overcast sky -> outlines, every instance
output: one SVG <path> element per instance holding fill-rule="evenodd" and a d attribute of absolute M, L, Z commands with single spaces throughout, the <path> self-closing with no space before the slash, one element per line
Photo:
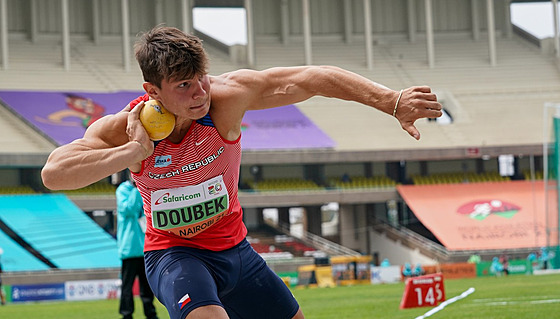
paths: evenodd
<path fill-rule="evenodd" d="M 241 44 L 246 44 L 247 40 L 246 33 L 246 27 L 245 8 L 193 8 L 193 22 L 195 29 L 199 30 L 215 38 L 228 45 Z"/>
<path fill-rule="evenodd" d="M 518 3 L 512 4 L 511 11 L 511 18 L 513 23 L 531 33 L 539 38 L 553 37 L 554 33 L 553 12 L 551 1 L 547 2 L 541 3 Z"/>
<path fill-rule="evenodd" d="M 246 25 L 245 10 L 242 8 L 194 8 L 193 13 L 193 22 L 196 29 L 211 35 L 227 45 L 239 44 L 246 44 Z M 534 3 L 513 3 L 511 15 L 513 23 L 540 38 L 552 37 L 554 35 L 553 30 L 553 22 L 552 5 L 550 1 L 548 2 Z"/>

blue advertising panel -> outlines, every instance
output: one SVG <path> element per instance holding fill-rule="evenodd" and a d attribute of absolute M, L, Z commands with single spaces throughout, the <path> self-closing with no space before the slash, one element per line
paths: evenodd
<path fill-rule="evenodd" d="M 42 301 L 47 300 L 65 300 L 65 287 L 64 283 L 54 283 L 52 284 L 46 284 L 24 285 L 13 285 L 12 288 L 11 298 L 12 302 Z"/>

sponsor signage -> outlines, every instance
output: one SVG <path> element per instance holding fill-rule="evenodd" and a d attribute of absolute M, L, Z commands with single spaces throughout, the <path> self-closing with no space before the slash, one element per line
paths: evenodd
<path fill-rule="evenodd" d="M 532 265 L 530 261 L 526 260 L 509 260 L 507 268 L 509 275 L 522 274 L 531 274 L 533 269 L 532 270 Z M 493 271 L 491 266 L 492 262 L 481 262 L 476 265 L 476 270 L 477 276 L 494 276 L 498 275 Z"/>
<path fill-rule="evenodd" d="M 371 266 L 371 284 L 396 283 L 401 282 L 401 269 L 399 265 L 395 265 L 393 266 L 385 267 Z"/>
<path fill-rule="evenodd" d="M 551 219 L 546 216 L 558 216 L 558 204 L 554 201 L 546 202 L 545 186 L 543 181 L 511 181 L 507 182 L 494 182 L 453 184 L 415 185 L 398 185 L 397 190 L 417 217 L 438 239 L 448 250 L 504 250 L 508 249 L 540 247 L 558 244 L 558 219 Z M 548 198 L 553 198 L 555 190 L 549 190 Z"/>
<path fill-rule="evenodd" d="M 12 285 L 11 300 L 13 302 L 41 301 L 46 300 L 65 300 L 65 287 L 63 283 L 54 283 L 52 284 L 45 284 L 23 285 Z"/>
<path fill-rule="evenodd" d="M 109 299 L 116 299 L 120 297 L 121 279 L 111 279 L 109 280 L 99 280 L 77 281 L 70 281 L 65 283 L 65 298 L 69 301 L 86 300 Z"/>
<path fill-rule="evenodd" d="M 472 263 L 445 263 L 447 264 L 429 265 L 423 266 L 426 274 L 439 273 L 443 274 L 444 277 L 448 279 L 467 278 L 474 278 L 477 276 L 476 265 Z"/>

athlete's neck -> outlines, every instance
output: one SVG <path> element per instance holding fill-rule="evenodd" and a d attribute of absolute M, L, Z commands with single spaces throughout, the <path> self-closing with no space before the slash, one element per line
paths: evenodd
<path fill-rule="evenodd" d="M 178 118 L 176 120 L 175 127 L 171 134 L 169 135 L 168 140 L 173 143 L 177 144 L 181 142 L 188 131 L 193 121 L 192 119 L 186 119 L 182 120 Z"/>

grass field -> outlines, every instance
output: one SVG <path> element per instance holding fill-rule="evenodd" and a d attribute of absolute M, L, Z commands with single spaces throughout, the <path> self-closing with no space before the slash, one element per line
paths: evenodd
<path fill-rule="evenodd" d="M 472 286 L 477 290 L 464 299 L 451 304 L 429 318 L 490 318 L 494 319 L 507 318 L 521 319 L 526 318 L 554 318 L 559 316 L 560 304 L 560 275 L 518 276 L 449 280 L 445 280 L 445 292 L 448 299 L 460 294 Z M 415 318 L 430 310 L 429 307 L 400 310 L 399 306 L 405 285 L 404 284 L 368 285 L 328 288 L 297 289 L 293 291 L 308 319 L 353 318 L 361 319 L 370 318 Z M 82 302 L 50 302 L 19 304 L 10 304 L 0 308 L 0 319 L 22 319 L 26 318 L 43 319 L 99 319 L 118 318 L 118 300 L 101 300 Z M 140 301 L 137 297 L 134 319 L 143 319 Z M 161 319 L 169 318 L 164 307 L 158 304 L 158 313 Z"/>

